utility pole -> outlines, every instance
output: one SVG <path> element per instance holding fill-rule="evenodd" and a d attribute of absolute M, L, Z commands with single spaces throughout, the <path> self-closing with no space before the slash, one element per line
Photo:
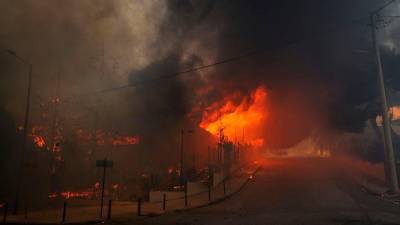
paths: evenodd
<path fill-rule="evenodd" d="M 21 158 L 19 161 L 18 175 L 17 180 L 17 184 L 15 197 L 14 214 L 18 213 L 19 202 L 21 187 L 23 173 L 23 169 L 25 160 L 25 156 L 27 145 L 27 140 L 29 121 L 30 106 L 32 78 L 32 66 L 33 65 L 29 64 L 29 75 L 28 82 L 27 95 L 24 120 L 23 137 L 22 147 Z"/>
<path fill-rule="evenodd" d="M 4 52 L 12 56 L 21 62 L 29 67 L 27 95 L 25 110 L 24 122 L 23 133 L 23 137 L 20 155 L 20 160 L 18 160 L 17 171 L 17 179 L 15 193 L 15 201 L 13 213 L 16 214 L 18 213 L 19 202 L 21 187 L 22 180 L 23 170 L 25 159 L 26 146 L 28 131 L 29 122 L 30 106 L 32 79 L 32 74 L 33 66 L 25 60 L 19 56 L 13 51 L 9 49 L 3 49 Z"/>
<path fill-rule="evenodd" d="M 391 134 L 391 129 L 390 120 L 388 114 L 388 109 L 385 89 L 385 85 L 383 76 L 383 72 L 381 59 L 379 46 L 377 42 L 376 29 L 376 21 L 377 11 L 370 13 L 371 31 L 372 39 L 374 47 L 374 51 L 377 69 L 378 77 L 378 81 L 381 100 L 382 116 L 383 120 L 383 124 L 384 144 L 385 161 L 387 168 L 386 172 L 386 176 L 389 180 L 388 181 L 390 189 L 393 193 L 399 193 L 398 179 L 397 175 L 395 158 Z"/>
<path fill-rule="evenodd" d="M 106 168 L 108 167 L 104 166 L 103 169 L 102 185 L 101 196 L 101 200 L 100 213 L 100 217 L 102 217 L 103 209 L 104 193 L 105 186 L 106 172 Z M 104 159 L 104 162 L 108 161 L 106 160 L 108 159 Z"/>
<path fill-rule="evenodd" d="M 103 209 L 104 193 L 106 178 L 106 168 L 109 167 L 113 167 L 113 161 L 109 160 L 108 161 L 106 157 L 104 160 L 97 160 L 96 163 L 96 167 L 101 167 L 103 168 L 102 185 L 101 194 L 100 211 L 100 217 L 104 216 L 103 215 Z"/>
<path fill-rule="evenodd" d="M 196 146 L 193 146 L 192 149 L 193 149 L 192 152 L 193 153 L 192 156 L 193 165 L 193 169 L 196 170 Z"/>
<path fill-rule="evenodd" d="M 211 155 L 210 148 L 208 145 L 207 151 L 208 149 L 207 154 L 207 162 L 208 168 L 210 168 L 211 162 Z"/>
<path fill-rule="evenodd" d="M 180 151 L 180 182 L 182 186 L 184 183 L 184 177 L 183 172 L 184 174 L 183 170 L 184 168 L 183 164 L 184 162 L 184 158 L 183 143 L 183 139 L 184 131 L 182 128 L 181 132 L 181 136 Z"/>
<path fill-rule="evenodd" d="M 17 177 L 15 193 L 15 200 L 13 213 L 16 214 L 18 213 L 19 201 L 21 189 L 22 179 L 23 173 L 23 169 L 25 162 L 25 154 L 27 146 L 27 140 L 29 123 L 30 105 L 31 94 L 32 78 L 32 72 L 33 68 L 32 64 L 31 64 L 19 56 L 13 51 L 8 49 L 4 49 L 1 51 L 3 51 L 19 60 L 21 62 L 29 67 L 27 94 L 24 121 L 23 133 L 23 137 L 20 155 L 20 160 L 18 160 L 17 171 Z"/>

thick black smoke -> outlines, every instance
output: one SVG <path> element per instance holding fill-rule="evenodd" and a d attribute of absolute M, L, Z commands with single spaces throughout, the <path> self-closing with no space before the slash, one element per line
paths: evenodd
<path fill-rule="evenodd" d="M 365 31 L 367 27 L 367 20 L 355 21 L 357 19 L 366 17 L 369 8 L 374 6 L 364 1 L 341 2 L 333 1 L 289 1 L 272 2 L 258 1 L 247 2 L 239 0 L 235 6 L 229 7 L 226 11 L 228 24 L 223 36 L 224 44 L 221 49 L 221 55 L 230 55 L 245 49 L 257 49 L 261 46 L 273 49 L 273 52 L 254 60 L 258 63 L 249 62 L 240 72 L 235 67 L 237 83 L 244 84 L 239 80 L 256 83 L 251 85 L 258 85 L 262 82 L 271 87 L 271 92 L 278 97 L 283 97 L 287 95 L 289 89 L 297 89 L 298 94 L 302 97 L 297 100 L 317 109 L 316 114 L 322 116 L 312 119 L 317 120 L 320 125 L 325 119 L 328 127 L 332 129 L 338 129 L 343 131 L 358 132 L 362 131 L 367 117 L 366 112 L 358 107 L 373 100 L 376 95 L 373 61 L 356 55 L 355 50 L 360 49 L 370 49 L 370 43 L 365 39 L 369 37 Z M 301 129 L 302 124 L 298 127 L 291 126 L 296 121 L 286 120 L 287 116 L 284 112 L 276 115 L 275 120 L 282 121 L 280 126 L 292 129 Z M 229 69 L 221 79 L 229 79 L 235 71 Z M 294 113 L 287 104 L 283 111 Z M 244 77 L 250 70 L 254 78 Z M 283 130 L 279 136 L 286 135 Z M 274 59 L 278 62 L 270 64 Z"/>
<path fill-rule="evenodd" d="M 207 3 L 195 1 L 170 1 L 169 10 L 171 16 L 162 28 L 165 40 L 175 43 L 175 54 L 168 55 L 162 60 L 173 67 L 160 64 L 158 60 L 148 68 L 159 68 L 144 71 L 143 76 L 151 80 L 153 76 L 157 78 L 187 69 L 184 65 L 184 54 L 188 52 L 187 46 L 194 41 L 201 41 L 202 48 L 209 48 L 208 52 L 215 53 L 213 58 L 195 51 L 201 65 L 260 49 L 259 53 L 204 71 L 204 77 L 197 74 L 184 74 L 177 78 L 172 79 L 179 83 L 174 89 L 181 92 L 180 97 L 165 95 L 158 89 L 148 88 L 151 93 L 161 97 L 158 102 L 181 106 L 187 111 L 196 97 L 195 90 L 203 86 L 212 86 L 211 90 L 201 100 L 206 106 L 228 94 L 239 90 L 244 94 L 248 94 L 258 86 L 263 85 L 267 87 L 271 104 L 270 124 L 266 125 L 270 147 L 275 148 L 289 147 L 312 135 L 322 141 L 328 142 L 343 133 L 363 133 L 367 120 L 373 120 L 380 112 L 375 67 L 370 37 L 369 12 L 380 5 L 381 1 L 326 1 L 305 0 L 297 1 L 211 1 Z M 395 51 L 382 48 L 386 80 L 390 89 L 395 90 L 399 89 L 398 80 L 394 75 L 398 69 L 398 55 Z M 216 45 L 208 47 L 210 41 L 207 36 L 207 30 L 217 33 Z M 144 75 L 157 70 L 159 75 Z M 175 107 L 171 107 L 168 112 L 174 114 Z M 187 76 L 195 76 L 187 83 Z M 135 85 L 136 80 L 132 78 L 130 83 Z M 165 82 L 166 87 L 171 86 L 170 82 Z M 182 117 L 177 117 L 175 121 L 181 121 Z M 138 77 L 135 73 L 130 77 Z"/>

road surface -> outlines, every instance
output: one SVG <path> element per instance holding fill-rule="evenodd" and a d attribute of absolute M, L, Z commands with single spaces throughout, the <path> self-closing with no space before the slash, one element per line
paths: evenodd
<path fill-rule="evenodd" d="M 122 224 L 171 225 L 262 225 L 272 224 L 274 225 L 283 224 L 309 225 L 316 224 L 344 224 L 348 225 L 365 224 L 400 224 L 400 208 L 376 196 L 371 195 L 363 191 L 350 175 L 350 168 L 345 168 L 338 166 L 329 159 L 282 159 L 268 161 L 243 190 L 224 201 L 210 206 L 181 212 L 167 213 L 163 215 L 132 221 L 126 221 Z"/>

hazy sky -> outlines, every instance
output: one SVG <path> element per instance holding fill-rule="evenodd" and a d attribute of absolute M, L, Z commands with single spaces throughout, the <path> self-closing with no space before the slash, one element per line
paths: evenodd
<path fill-rule="evenodd" d="M 317 124 L 341 130 L 360 130 L 369 112 L 359 109 L 375 100 L 373 74 L 365 76 L 365 65 L 374 66 L 368 56 L 354 56 L 351 48 L 369 51 L 368 12 L 380 5 L 383 1 L 359 0 L 348 2 L 306 0 L 302 1 L 217 1 L 107 0 L 75 0 L 71 1 L 33 0 L 15 1 L 1 1 L 0 6 L 4 11 L 0 16 L 0 49 L 11 49 L 32 64 L 34 69 L 32 123 L 40 123 L 47 120 L 42 115 L 49 107 L 49 100 L 56 94 L 57 80 L 59 78 L 59 94 L 62 100 L 61 113 L 67 124 L 87 124 L 93 110 L 101 112 L 104 126 L 140 131 L 142 127 L 158 128 L 158 121 L 182 122 L 181 116 L 190 111 L 194 104 L 200 102 L 204 106 L 230 92 L 239 90 L 246 95 L 262 83 L 271 88 L 271 96 L 277 104 L 276 119 L 289 118 L 285 113 L 291 111 L 289 102 L 301 93 L 303 97 L 304 106 L 313 105 L 313 109 L 306 108 L 299 111 L 299 115 L 326 115 Z M 23 114 L 26 82 L 26 69 L 11 57 L 3 52 L 0 56 L 2 106 L 19 120 Z M 275 50 L 261 56 L 179 77 L 166 82 L 162 81 L 155 85 L 112 92 L 92 94 L 98 90 L 130 84 L 145 77 L 157 77 L 249 52 L 261 48 L 271 48 Z M 399 22 L 395 21 L 383 30 L 382 43 L 390 47 L 396 47 Z M 301 138 L 316 127 L 311 126 L 293 133 Z M 397 3 L 383 13 L 392 16 L 400 11 Z M 302 119 L 295 118 L 278 126 L 295 125 Z M 316 99 L 315 92 L 319 90 L 310 91 L 310 85 L 325 92 Z M 193 91 L 209 86 L 209 92 L 201 94 Z M 310 82 L 295 78 L 300 75 L 310 77 Z M 368 18 L 357 22 L 353 20 L 364 17 Z M 295 43 L 293 47 L 286 47 L 287 43 Z M 361 77 L 370 77 L 365 81 L 360 81 Z M 281 83 L 280 78 L 289 81 Z M 356 125 L 349 125 L 349 121 Z"/>

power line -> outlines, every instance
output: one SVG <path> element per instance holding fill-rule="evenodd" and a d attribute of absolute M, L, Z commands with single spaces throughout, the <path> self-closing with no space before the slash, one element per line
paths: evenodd
<path fill-rule="evenodd" d="M 182 75 L 218 66 L 224 64 L 233 63 L 231 62 L 239 61 L 245 58 L 253 57 L 267 52 L 272 52 L 284 49 L 289 47 L 298 45 L 302 42 L 307 41 L 317 40 L 322 37 L 331 35 L 333 33 L 341 30 L 346 29 L 349 24 L 360 23 L 361 21 L 364 26 L 369 18 L 369 16 L 365 16 L 349 21 L 345 26 L 337 27 L 329 31 L 322 32 L 318 34 L 313 34 L 312 38 L 306 38 L 289 43 L 288 41 L 285 45 L 277 47 L 266 47 L 258 49 L 241 54 L 231 57 L 215 61 L 215 62 L 197 67 L 191 68 L 186 70 L 180 71 L 176 73 L 158 77 L 144 81 L 138 82 L 134 84 L 129 84 L 100 90 L 88 92 L 82 95 L 102 94 L 134 87 L 152 82 L 157 82 L 163 80 L 168 79 Z M 379 8 L 374 11 L 385 9 L 389 5 L 397 0 L 392 0 L 387 3 Z"/>
<path fill-rule="evenodd" d="M 400 18 L 400 16 L 391 15 L 389 16 L 380 16 L 380 18 Z"/>
<path fill-rule="evenodd" d="M 389 1 L 380 7 L 372 11 L 372 13 L 378 13 L 390 5 L 397 1 L 398 0 L 391 0 Z"/>
<path fill-rule="evenodd" d="M 269 48 L 265 48 L 263 49 L 256 50 L 246 53 L 242 54 L 232 57 L 220 60 L 212 63 L 197 67 L 181 71 L 174 74 L 166 75 L 167 76 L 162 76 L 149 80 L 145 81 L 147 82 L 151 81 L 152 82 L 157 82 L 161 80 L 168 79 L 185 74 L 194 72 L 198 71 L 217 66 L 222 64 L 226 64 L 231 62 L 236 61 L 253 56 L 261 54 L 268 51 L 272 51 L 275 49 Z M 137 82 L 139 83 L 116 87 L 102 90 L 101 93 L 117 90 L 123 89 L 131 87 L 134 87 L 140 84 L 142 84 L 145 82 Z"/>
<path fill-rule="evenodd" d="M 319 38 L 307 38 L 296 41 L 284 43 L 285 45 L 278 47 L 272 47 L 262 48 L 228 58 L 219 60 L 212 63 L 197 67 L 185 70 L 172 74 L 155 78 L 150 80 L 146 80 L 145 82 L 138 82 L 134 84 L 130 84 L 111 88 L 109 88 L 98 91 L 98 93 L 103 93 L 120 90 L 124 89 L 138 86 L 143 84 L 146 82 L 157 82 L 165 79 L 169 79 L 175 77 L 185 74 L 194 72 L 206 69 L 220 65 L 230 63 L 258 55 L 268 52 L 272 52 L 283 49 L 300 44 L 301 42 L 314 40 Z M 350 23 L 355 23 L 362 22 L 368 19 L 368 17 L 360 17 L 360 18 L 350 21 Z M 339 29 L 328 32 L 320 33 L 320 37 L 329 35 L 333 32 L 344 29 L 343 27 L 339 28 Z M 313 37 L 317 36 L 314 33 Z"/>

